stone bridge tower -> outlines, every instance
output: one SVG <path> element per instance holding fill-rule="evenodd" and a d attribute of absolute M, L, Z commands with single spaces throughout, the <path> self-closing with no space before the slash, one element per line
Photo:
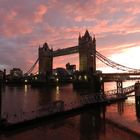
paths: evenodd
<path fill-rule="evenodd" d="M 96 72 L 96 42 L 95 37 L 92 38 L 89 33 L 87 29 L 85 33 L 82 37 L 79 35 L 79 44 L 78 48 L 79 54 L 79 65 L 80 69 L 78 70 L 88 73 L 92 73 Z"/>
<path fill-rule="evenodd" d="M 50 49 L 47 43 L 44 43 L 42 48 L 39 47 L 39 52 L 38 50 L 39 54 L 39 74 L 43 76 L 45 79 L 48 74 L 48 76 L 52 73 L 53 59 L 53 54 L 52 56 L 53 51 L 54 50 Z"/>

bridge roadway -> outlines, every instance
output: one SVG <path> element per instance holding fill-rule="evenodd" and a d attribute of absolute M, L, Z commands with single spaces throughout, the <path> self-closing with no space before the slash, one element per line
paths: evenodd
<path fill-rule="evenodd" d="M 120 81 L 133 80 L 140 80 L 140 72 L 138 73 L 100 73 L 97 75 L 101 76 L 104 82 Z"/>

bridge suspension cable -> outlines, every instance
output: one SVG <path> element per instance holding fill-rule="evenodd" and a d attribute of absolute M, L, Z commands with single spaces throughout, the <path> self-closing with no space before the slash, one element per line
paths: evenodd
<path fill-rule="evenodd" d="M 37 58 L 37 59 L 30 69 L 23 75 L 26 75 L 31 74 L 37 64 L 39 60 L 39 58 Z"/>
<path fill-rule="evenodd" d="M 136 72 L 140 72 L 140 69 L 131 68 L 120 64 L 113 61 L 104 56 L 100 53 L 97 51 L 96 52 L 96 58 L 100 60 L 102 62 L 108 66 L 116 69 L 119 70 L 125 71 L 133 73 Z M 95 53 L 95 50 L 92 52 Z"/>

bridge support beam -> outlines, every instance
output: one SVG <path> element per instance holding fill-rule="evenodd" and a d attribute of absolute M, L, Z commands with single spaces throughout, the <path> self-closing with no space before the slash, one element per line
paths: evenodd
<path fill-rule="evenodd" d="M 123 93 L 123 82 L 121 81 L 117 81 L 116 85 L 117 83 L 117 94 L 119 94 Z"/>

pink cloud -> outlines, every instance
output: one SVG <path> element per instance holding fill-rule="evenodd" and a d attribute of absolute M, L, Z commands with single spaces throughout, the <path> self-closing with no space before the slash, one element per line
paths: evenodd
<path fill-rule="evenodd" d="M 7 22 L 4 26 L 3 24 L 3 29 L 2 29 L 4 34 L 6 35 L 4 36 L 10 37 L 24 34 L 28 34 L 32 32 L 32 27 L 29 25 L 27 24 L 29 23 L 23 20 L 21 20 L 17 22 L 15 21 L 16 22 L 12 21 Z"/>
<path fill-rule="evenodd" d="M 44 16 L 47 12 L 48 10 L 47 6 L 44 5 L 40 5 L 37 9 L 37 11 L 35 13 L 35 22 L 38 22 L 36 23 L 41 22 L 42 22 Z"/>
<path fill-rule="evenodd" d="M 46 42 L 55 49 L 69 47 L 74 46 L 78 44 L 78 40 L 79 32 L 83 34 L 87 28 L 92 35 L 95 34 L 97 41 L 97 49 L 107 56 L 122 51 L 126 48 L 130 48 L 134 46 L 139 45 L 139 41 L 138 34 L 140 33 L 139 18 L 139 12 L 140 14 L 139 6 L 140 0 L 122 0 L 120 5 L 120 1 L 98 0 L 94 1 L 92 0 L 88 0 L 83 3 L 80 1 L 64 1 L 52 0 L 44 1 L 42 0 L 34 2 L 29 1 L 25 0 L 21 2 L 17 0 L 12 0 L 9 2 L 5 0 L 1 3 L 0 10 L 0 38 L 1 36 L 0 42 L 2 46 L 8 49 L 10 49 L 5 46 L 9 46 L 16 52 L 13 61 L 15 63 L 16 58 L 19 57 L 19 62 L 24 60 L 16 53 L 23 54 L 17 50 L 21 49 L 26 55 L 24 64 L 27 68 L 26 62 L 29 65 L 34 62 L 37 56 L 38 46 Z M 64 66 L 66 57 L 63 59 L 58 58 L 59 63 L 56 63 Z M 70 58 L 74 64 L 74 60 L 78 65 L 78 58 L 74 57 Z M 34 52 L 32 54 L 25 51 Z M 17 46 L 18 47 L 13 49 L 13 46 Z M 7 63 L 8 59 L 4 61 Z M 8 51 L 9 55 L 11 53 Z M 25 47 L 24 49 L 21 47 Z"/>

